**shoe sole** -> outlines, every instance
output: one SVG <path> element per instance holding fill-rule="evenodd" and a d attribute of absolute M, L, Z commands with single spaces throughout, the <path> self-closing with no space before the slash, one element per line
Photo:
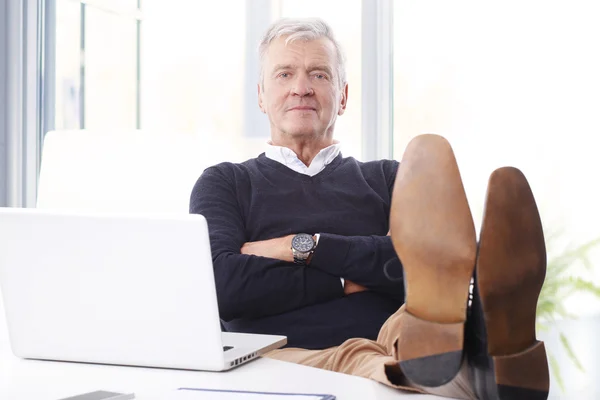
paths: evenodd
<path fill-rule="evenodd" d="M 449 382 L 459 371 L 463 357 L 464 327 L 466 317 L 469 289 L 476 258 L 476 235 L 473 220 L 456 160 L 451 146 L 443 137 L 435 135 L 422 135 L 413 139 L 407 147 L 396 177 L 390 214 L 390 233 L 395 250 L 403 265 L 406 297 L 406 310 L 402 317 L 397 353 L 400 367 L 407 378 L 419 385 L 433 387 Z"/>
<path fill-rule="evenodd" d="M 544 344 L 536 339 L 535 325 L 537 301 L 545 278 L 546 266 L 546 252 L 542 224 L 532 191 L 524 175 L 516 168 L 506 167 L 497 170 L 490 176 L 480 238 L 476 271 L 475 292 L 478 304 L 472 308 L 480 313 L 479 320 L 481 325 L 476 333 L 483 347 L 472 359 L 476 390 L 479 398 L 488 400 L 509 399 L 546 399 L 549 391 L 549 371 Z"/>

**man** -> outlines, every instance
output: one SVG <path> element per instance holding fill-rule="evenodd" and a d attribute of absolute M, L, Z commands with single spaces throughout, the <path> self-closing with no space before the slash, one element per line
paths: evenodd
<path fill-rule="evenodd" d="M 490 178 L 486 209 L 478 247 L 473 221 L 452 149 L 442 137 L 422 134 L 409 143 L 401 163 L 390 160 L 363 163 L 342 156 L 333 135 L 336 118 L 346 110 L 348 93 L 343 56 L 330 28 L 321 19 L 279 20 L 270 27 L 260 45 L 261 75 L 258 87 L 259 107 L 270 119 L 271 141 L 264 154 L 240 164 L 223 163 L 205 170 L 191 194 L 190 211 L 206 216 L 209 226 L 220 314 L 227 330 L 287 335 L 289 347 L 271 352 L 269 357 L 371 378 L 390 386 L 460 398 L 503 399 L 546 399 L 548 390 L 548 369 L 543 345 L 535 339 L 535 307 L 545 272 L 545 251 L 541 224 L 535 203 L 525 177 L 515 168 L 498 169 Z M 470 282 L 475 276 L 472 306 L 468 308 Z"/>

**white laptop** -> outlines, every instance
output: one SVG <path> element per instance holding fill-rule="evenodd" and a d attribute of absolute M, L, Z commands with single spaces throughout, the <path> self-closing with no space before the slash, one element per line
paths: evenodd
<path fill-rule="evenodd" d="M 183 369 L 220 371 L 236 367 L 287 343 L 286 336 L 228 333 L 221 333 L 207 223 L 202 215 L 152 216 L 146 215 L 84 214 L 36 209 L 0 208 L 0 288 L 3 298 L 11 347 L 16 356 L 24 358 Z"/>

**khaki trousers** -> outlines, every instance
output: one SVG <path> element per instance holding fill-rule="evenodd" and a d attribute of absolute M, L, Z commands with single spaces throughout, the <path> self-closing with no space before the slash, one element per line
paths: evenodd
<path fill-rule="evenodd" d="M 380 331 L 376 341 L 361 338 L 349 339 L 339 346 L 321 350 L 311 350 L 296 348 L 289 348 L 271 351 L 263 356 L 265 357 L 290 362 L 337 372 L 368 378 L 395 388 L 459 399 L 476 399 L 473 388 L 468 377 L 468 369 L 465 361 L 460 371 L 454 379 L 445 385 L 434 388 L 422 387 L 411 382 L 404 377 L 397 363 L 397 350 L 398 334 L 404 310 L 404 305 L 385 322 Z"/>

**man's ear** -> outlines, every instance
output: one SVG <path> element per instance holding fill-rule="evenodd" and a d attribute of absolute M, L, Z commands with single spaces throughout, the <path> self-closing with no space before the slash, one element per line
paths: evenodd
<path fill-rule="evenodd" d="M 258 101 L 258 103 L 259 107 L 263 113 L 266 113 L 266 111 L 264 107 L 263 97 L 263 93 L 261 88 L 261 84 L 259 82 L 257 85 Z"/>
<path fill-rule="evenodd" d="M 343 115 L 345 111 L 347 105 L 348 93 L 348 84 L 346 83 L 342 91 L 341 95 L 340 104 L 340 108 L 338 112 L 338 115 Z"/>

